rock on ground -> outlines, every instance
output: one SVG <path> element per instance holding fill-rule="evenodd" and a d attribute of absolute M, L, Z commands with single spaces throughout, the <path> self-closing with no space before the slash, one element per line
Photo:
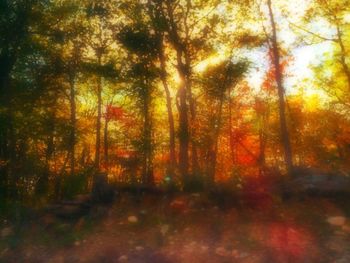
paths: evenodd
<path fill-rule="evenodd" d="M 346 218 L 342 216 L 334 216 L 332 217 L 328 217 L 327 222 L 332 225 L 337 226 L 343 226 L 345 224 L 346 220 Z"/>
<path fill-rule="evenodd" d="M 129 216 L 128 218 L 128 222 L 131 223 L 137 223 L 138 222 L 138 218 L 135 216 Z"/>
<path fill-rule="evenodd" d="M 10 227 L 6 227 L 2 229 L 1 232 L 1 238 L 5 238 L 13 234 L 13 229 Z"/>

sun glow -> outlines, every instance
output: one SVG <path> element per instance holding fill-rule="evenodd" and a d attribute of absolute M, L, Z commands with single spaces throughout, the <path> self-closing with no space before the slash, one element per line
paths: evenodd
<path fill-rule="evenodd" d="M 204 72 L 207 68 L 213 65 L 215 65 L 221 62 L 225 59 L 225 56 L 222 54 L 215 54 L 217 55 L 210 56 L 207 58 L 198 63 L 194 68 L 194 71 L 198 73 Z"/>

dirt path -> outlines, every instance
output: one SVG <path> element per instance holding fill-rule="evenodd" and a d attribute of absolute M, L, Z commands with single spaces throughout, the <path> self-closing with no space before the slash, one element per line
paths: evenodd
<path fill-rule="evenodd" d="M 198 201 L 198 196 L 183 196 L 171 201 L 151 199 L 136 204 L 129 198 L 124 198 L 110 207 L 96 208 L 89 216 L 70 223 L 63 222 L 44 225 L 34 222 L 26 232 L 18 246 L 11 248 L 4 248 L 0 255 L 0 262 L 50 262 L 55 263 L 92 262 L 173 263 L 178 262 L 191 263 L 200 262 L 217 263 L 234 262 L 245 263 L 338 262 L 350 262 L 350 223 L 340 208 L 331 201 L 310 199 L 302 201 L 291 201 L 287 203 L 275 202 L 265 202 L 249 208 L 235 207 L 220 209 L 214 203 Z M 58 244 L 51 240 L 56 238 L 57 242 L 70 233 L 73 237 L 63 244 Z M 46 236 L 46 240 L 39 240 L 41 236 Z"/>

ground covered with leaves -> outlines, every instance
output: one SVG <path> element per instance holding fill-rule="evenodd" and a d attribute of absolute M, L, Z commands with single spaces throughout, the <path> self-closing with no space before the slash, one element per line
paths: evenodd
<path fill-rule="evenodd" d="M 16 226 L 4 221 L 1 231 L 0 252 L 0 262 L 102 262 L 169 263 L 182 262 L 186 263 L 201 262 L 215 263 L 234 262 L 244 263 L 323 262 L 350 262 L 350 209 L 346 205 L 346 200 L 314 197 L 294 198 L 284 200 L 275 196 L 248 196 L 237 200 L 200 193 L 194 194 L 146 194 L 137 196 L 125 193 L 118 196 L 113 204 L 93 206 L 86 215 L 72 219 L 60 219 L 49 213 L 43 214 Z"/>

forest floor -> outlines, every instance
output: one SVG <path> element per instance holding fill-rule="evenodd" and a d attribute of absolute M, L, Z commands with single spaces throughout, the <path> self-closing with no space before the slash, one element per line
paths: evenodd
<path fill-rule="evenodd" d="M 346 203 L 326 198 L 317 198 L 291 199 L 285 202 L 276 197 L 248 198 L 231 206 L 223 206 L 210 200 L 203 194 L 177 194 L 171 198 L 157 195 L 147 195 L 141 199 L 136 198 L 129 194 L 123 194 L 111 205 L 94 207 L 89 214 L 74 220 L 60 220 L 48 214 L 26 223 L 17 231 L 9 227 L 1 229 L 0 244 L 0 262 L 50 262 L 55 263 L 92 262 L 173 263 L 179 262 L 190 263 L 215 263 L 236 262 L 240 263 L 329 262 L 345 263 L 350 261 L 350 210 Z"/>

